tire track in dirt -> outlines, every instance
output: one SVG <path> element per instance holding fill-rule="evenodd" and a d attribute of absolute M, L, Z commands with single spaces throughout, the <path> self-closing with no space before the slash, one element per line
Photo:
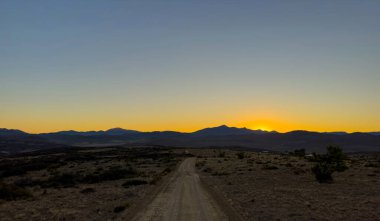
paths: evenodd
<path fill-rule="evenodd" d="M 231 220 L 231 217 L 225 213 L 211 195 L 206 191 L 201 182 L 199 176 L 196 172 L 195 167 L 196 158 L 189 158 L 183 161 L 171 178 L 169 182 L 144 209 L 137 213 L 132 219 L 134 221 L 180 221 L 184 220 L 189 221 L 196 221 Z"/>

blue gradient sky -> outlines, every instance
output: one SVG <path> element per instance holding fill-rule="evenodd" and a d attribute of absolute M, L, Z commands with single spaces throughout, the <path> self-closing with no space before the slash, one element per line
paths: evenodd
<path fill-rule="evenodd" d="M 306 1 L 76 1 L 10 1 L 2 0 L 0 7 L 0 127 L 17 128 L 32 132 L 41 132 L 70 129 L 84 130 L 101 129 L 118 126 L 126 128 L 145 130 L 170 130 L 191 131 L 207 126 L 225 124 L 283 131 L 302 129 L 322 131 L 371 131 L 380 129 L 380 1 Z"/>

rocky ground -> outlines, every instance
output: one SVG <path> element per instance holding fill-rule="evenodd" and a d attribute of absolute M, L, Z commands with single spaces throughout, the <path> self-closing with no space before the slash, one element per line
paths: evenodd
<path fill-rule="evenodd" d="M 172 150 L 160 148 L 93 148 L 80 150 L 57 152 L 47 154 L 0 159 L 0 208 L 1 220 L 108 220 L 116 220 L 127 216 L 141 200 L 158 186 L 185 157 L 182 150 Z"/>
<path fill-rule="evenodd" d="M 380 154 L 350 154 L 345 162 L 349 168 L 343 172 L 334 172 L 332 183 L 319 183 L 310 169 L 317 164 L 304 157 L 291 155 L 248 151 L 240 151 L 232 149 L 177 149 L 145 147 L 137 148 L 116 147 L 112 148 L 76 148 L 63 151 L 56 150 L 41 153 L 20 155 L 16 157 L 0 158 L 0 220 L 128 220 L 137 212 L 143 210 L 164 183 L 170 179 L 182 160 L 192 156 L 197 157 L 195 175 L 199 174 L 202 182 L 216 200 L 222 201 L 242 218 L 248 220 L 380 220 Z"/>
<path fill-rule="evenodd" d="M 197 150 L 192 153 L 198 156 L 197 167 L 200 172 L 205 183 L 224 196 L 237 212 L 247 220 L 380 220 L 380 154 L 365 154 L 349 155 L 346 161 L 349 169 L 343 172 L 337 172 L 333 174 L 334 182 L 329 184 L 317 182 L 310 168 L 315 164 L 302 157 L 279 154 L 244 152 L 225 150 Z"/>

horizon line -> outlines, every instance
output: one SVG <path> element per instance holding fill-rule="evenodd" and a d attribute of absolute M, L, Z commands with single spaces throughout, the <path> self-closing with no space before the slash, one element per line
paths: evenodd
<path fill-rule="evenodd" d="M 11 128 L 0 128 L 1 129 L 14 130 L 18 130 L 24 132 L 28 134 L 36 134 L 36 135 L 40 134 L 55 133 L 62 132 L 66 132 L 70 131 L 83 133 L 88 132 L 104 132 L 113 129 L 120 129 L 134 131 L 143 133 L 160 132 L 171 132 L 188 133 L 192 133 L 205 129 L 215 128 L 222 127 L 224 126 L 229 128 L 246 129 L 254 131 L 276 132 L 277 133 L 288 133 L 296 131 L 314 132 L 319 133 L 345 133 L 349 134 L 356 133 L 375 133 L 380 132 L 380 130 L 368 131 L 355 131 L 351 132 L 342 130 L 326 131 L 311 130 L 301 129 L 290 130 L 281 132 L 276 130 L 256 129 L 252 129 L 248 127 L 241 127 L 229 126 L 225 124 L 223 124 L 218 126 L 206 127 L 192 131 L 170 130 L 147 130 L 147 131 L 131 129 L 126 129 L 122 127 L 117 127 L 119 126 L 108 128 L 109 129 L 89 130 L 74 130 L 76 129 L 61 130 L 46 132 L 39 132 L 37 133 L 33 132 L 29 132 L 26 130 Z"/>

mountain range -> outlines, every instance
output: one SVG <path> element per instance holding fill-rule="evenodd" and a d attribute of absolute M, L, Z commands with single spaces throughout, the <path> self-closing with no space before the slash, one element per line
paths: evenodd
<path fill-rule="evenodd" d="M 326 132 L 322 133 L 298 130 L 285 133 L 281 133 L 274 131 L 253 130 L 244 128 L 229 127 L 223 124 L 222 126 L 207 128 L 190 133 L 171 131 L 142 132 L 135 130 L 128 130 L 120 128 L 115 128 L 104 131 L 89 131 L 83 132 L 71 130 L 50 133 L 32 134 L 27 133 L 20 130 L 8 129 L 0 129 L 0 152 L 5 153 L 15 153 L 40 149 L 54 148 L 70 146 L 133 145 L 157 145 L 183 147 L 236 147 L 275 151 L 290 151 L 296 149 L 303 148 L 310 152 L 320 152 L 324 150 L 327 145 L 340 145 L 345 151 L 354 152 L 380 151 L 380 132 L 353 133 L 339 132 Z"/>

